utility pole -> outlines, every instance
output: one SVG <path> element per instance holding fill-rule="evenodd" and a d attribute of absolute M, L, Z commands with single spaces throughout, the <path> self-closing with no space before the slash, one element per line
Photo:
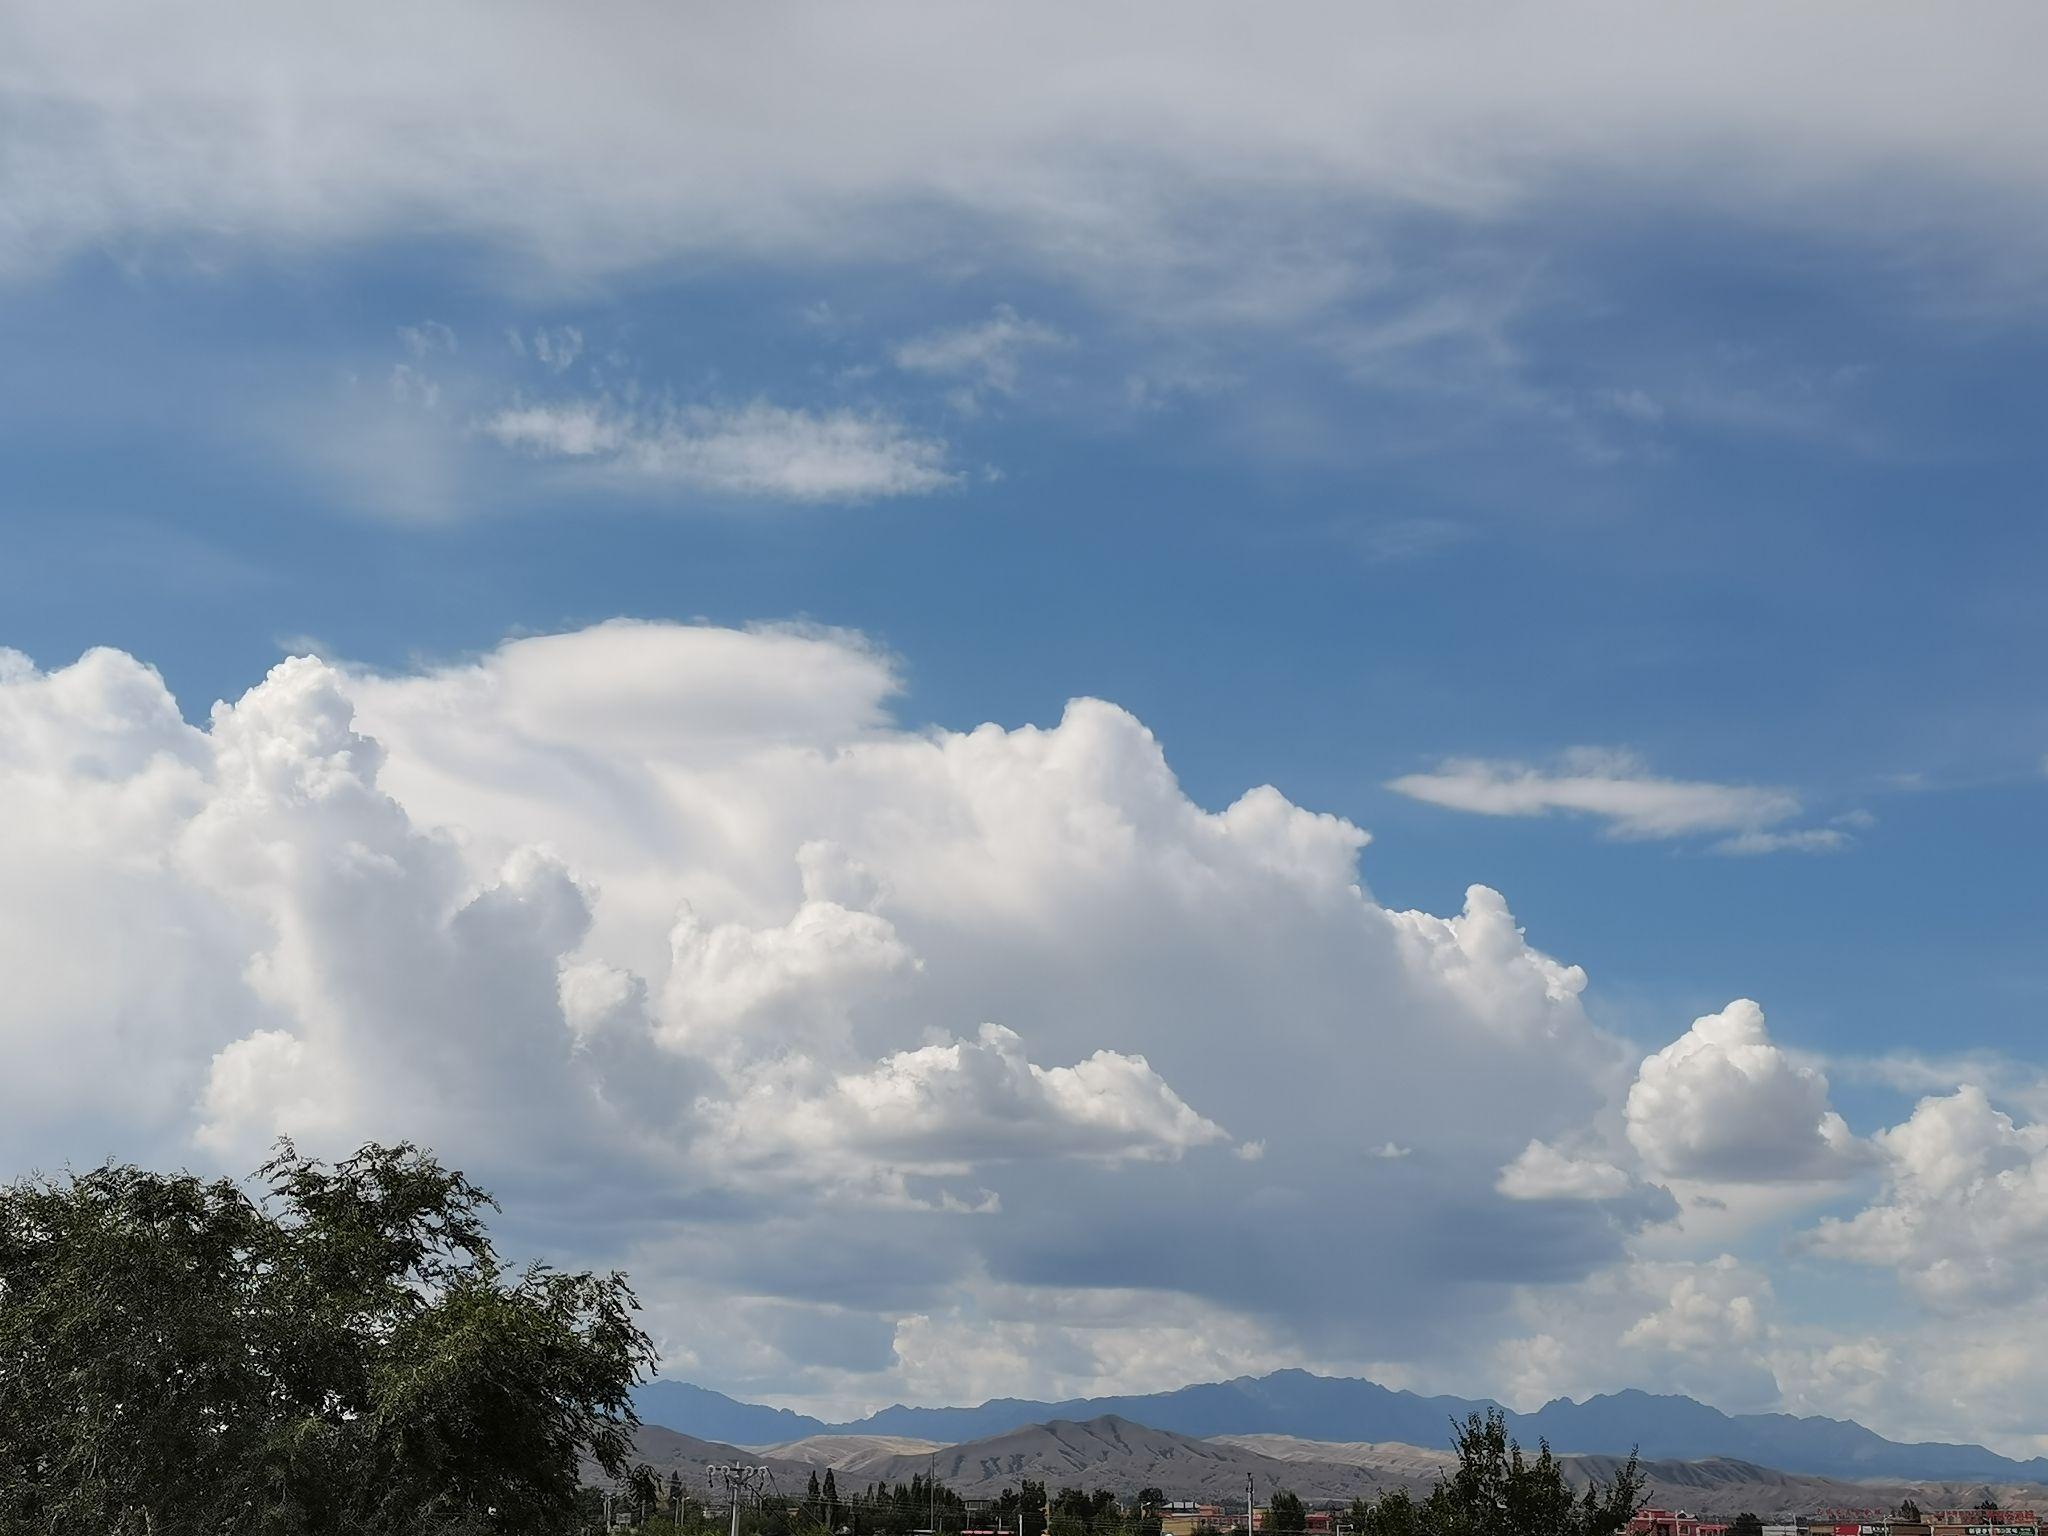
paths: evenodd
<path fill-rule="evenodd" d="M 743 1491 L 756 1492 L 761 1488 L 768 1473 L 768 1467 L 756 1465 L 717 1464 L 708 1469 L 709 1475 L 722 1480 L 728 1489 L 731 1505 L 731 1536 L 739 1536 L 740 1495 Z"/>
<path fill-rule="evenodd" d="M 1247 1493 L 1247 1515 L 1246 1536 L 1255 1536 L 1255 1474 L 1247 1473 L 1246 1477 Z"/>

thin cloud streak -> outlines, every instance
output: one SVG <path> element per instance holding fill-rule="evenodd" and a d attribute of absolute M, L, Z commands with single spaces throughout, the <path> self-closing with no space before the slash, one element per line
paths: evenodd
<path fill-rule="evenodd" d="M 948 446 L 879 411 L 793 409 L 758 400 L 736 408 L 694 406 L 651 412 L 629 410 L 599 399 L 510 406 L 481 420 L 478 431 L 504 447 L 546 459 L 590 464 L 617 488 L 684 491 L 710 495 L 805 503 L 838 502 L 857 503 L 892 497 L 926 495 L 958 485 L 961 476 L 948 467 Z"/>
<path fill-rule="evenodd" d="M 1569 750 L 1549 769 L 1507 759 L 1449 759 L 1434 771 L 1399 776 L 1387 786 L 1403 795 L 1445 808 L 1496 817 L 1536 817 L 1559 813 L 1586 815 L 1603 821 L 1610 836 L 1626 839 L 1668 839 L 1715 833 L 1728 834 L 1715 851 L 1737 853 L 1834 849 L 1849 841 L 1840 829 L 1773 830 L 1802 811 L 1798 796 L 1783 788 L 1667 778 L 1653 774 L 1635 753 L 1583 746 Z"/>

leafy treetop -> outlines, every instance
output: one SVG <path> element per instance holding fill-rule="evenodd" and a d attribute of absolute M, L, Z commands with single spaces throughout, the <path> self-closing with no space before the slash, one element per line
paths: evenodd
<path fill-rule="evenodd" d="M 58 1179 L 28 1178 L 0 1187 L 0 1532 L 82 1529 L 122 1536 L 345 1536 L 480 1531 L 548 1533 L 572 1529 L 585 1458 L 611 1477 L 648 1484 L 628 1463 L 636 1421 L 627 1393 L 654 1360 L 624 1276 L 503 1267 L 487 1238 L 488 1195 L 414 1145 L 370 1146 L 333 1165 L 301 1155 L 286 1141 L 255 1178 L 255 1196 L 233 1182 L 112 1165 Z"/>
<path fill-rule="evenodd" d="M 1375 1500 L 1354 1500 L 1349 1517 L 1362 1536 L 1617 1536 L 1640 1505 L 1645 1483 L 1633 1454 L 1606 1486 L 1596 1481 L 1576 1494 L 1546 1442 L 1539 1442 L 1539 1454 L 1531 1460 L 1508 1434 L 1500 1410 L 1468 1416 L 1455 1430 L 1456 1467 L 1420 1502 L 1404 1489 L 1390 1489 Z"/>

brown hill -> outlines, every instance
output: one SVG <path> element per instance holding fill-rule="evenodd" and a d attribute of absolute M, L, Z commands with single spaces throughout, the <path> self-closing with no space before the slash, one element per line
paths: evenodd
<path fill-rule="evenodd" d="M 1389 1442 L 1320 1442 L 1279 1435 L 1244 1435 L 1199 1439 L 1150 1428 L 1113 1415 L 1082 1422 L 1059 1420 L 953 1446 L 867 1435 L 821 1435 L 772 1447 L 753 1458 L 789 1465 L 777 1478 L 786 1492 L 801 1488 L 811 1468 L 831 1467 L 865 1481 L 905 1482 L 934 1468 L 942 1481 L 967 1498 L 993 1497 L 1022 1479 L 1128 1494 L 1158 1486 L 1171 1497 L 1230 1503 L 1242 1498 L 1247 1473 L 1256 1478 L 1261 1495 L 1285 1487 L 1312 1503 L 1342 1501 L 1399 1486 L 1424 1495 L 1451 1458 L 1449 1452 Z M 2048 1488 L 2020 1484 L 1992 1486 L 1889 1481 L 1868 1483 L 1789 1473 L 1728 1457 L 1694 1461 L 1662 1460 L 1643 1463 L 1650 1503 L 1704 1514 L 1797 1514 L 1838 1507 L 1890 1508 L 1910 1497 L 1924 1507 L 1968 1507 L 1988 1495 L 2009 1506 L 2048 1506 Z M 1602 1456 L 1563 1457 L 1567 1475 L 1577 1482 L 1611 1479 L 1621 1460 Z M 741 1455 L 728 1448 L 671 1436 L 703 1451 L 692 1452 L 698 1465 Z"/>
<path fill-rule="evenodd" d="M 702 1440 L 656 1425 L 642 1425 L 635 1437 L 635 1459 L 650 1465 L 664 1484 L 671 1472 L 678 1473 L 693 1499 L 707 1496 L 708 1469 L 715 1464 L 767 1466 L 772 1483 L 769 1492 L 802 1495 L 809 1477 L 819 1464 Z M 594 1483 L 600 1480 L 593 1465 L 585 1468 L 585 1479 Z"/>
<path fill-rule="evenodd" d="M 1247 1472 L 1256 1477 L 1260 1488 L 1292 1487 L 1305 1498 L 1348 1498 L 1376 1483 L 1372 1473 L 1357 1468 L 1319 1463 L 1288 1463 L 1233 1444 L 1192 1438 L 1154 1429 L 1112 1415 L 1081 1422 L 1059 1420 L 945 1448 L 896 1457 L 861 1457 L 861 1476 L 879 1481 L 905 1481 L 934 1467 L 943 1482 L 967 1498 L 989 1497 L 1023 1479 L 1130 1494 L 1144 1487 L 1159 1487 L 1176 1498 L 1242 1498 Z M 841 1437 L 815 1437 L 808 1445 L 822 1448 Z"/>
<path fill-rule="evenodd" d="M 761 1448 L 761 1455 L 802 1462 L 821 1468 L 830 1467 L 840 1474 L 853 1474 L 865 1481 L 876 1479 L 875 1468 L 895 1465 L 904 1458 L 923 1458 L 948 1449 L 943 1443 L 906 1436 L 855 1434 L 836 1435 L 824 1434 Z M 895 1481 L 899 1475 L 893 1471 L 888 1475 Z"/>
<path fill-rule="evenodd" d="M 1233 1445 L 1278 1461 L 1345 1465 L 1362 1468 L 1387 1476 L 1420 1478 L 1432 1484 L 1439 1472 L 1455 1463 L 1455 1454 L 1447 1449 L 1435 1449 L 1396 1442 L 1324 1442 L 1277 1434 L 1245 1434 L 1212 1436 L 1209 1443 Z"/>
<path fill-rule="evenodd" d="M 1925 1510 L 1973 1508 L 1988 1497 L 2006 1508 L 2041 1508 L 2048 1505 L 2048 1487 L 2035 1484 L 1999 1484 L 1889 1480 L 1853 1481 L 1790 1473 L 1726 1457 L 1693 1461 L 1658 1461 L 1642 1463 L 1651 1480 L 1649 1502 L 1664 1507 L 1707 1513 L 1811 1514 L 1830 1508 L 1893 1509 L 1909 1498 Z M 1564 1458 L 1568 1476 L 1610 1479 L 1622 1461 L 1612 1456 L 1576 1456 Z"/>
<path fill-rule="evenodd" d="M 1640 1469 L 1648 1479 L 1646 1502 L 1658 1507 L 1684 1509 L 1697 1514 L 1810 1514 L 1826 1508 L 1893 1508 L 1910 1497 L 1923 1508 L 1972 1508 L 1987 1496 L 2008 1507 L 2040 1507 L 2048 1502 L 2048 1490 L 2029 1484 L 1995 1485 L 1891 1481 L 1867 1482 L 1791 1473 L 1732 1458 L 1707 1458 L 1696 1460 L 1661 1459 L 1642 1462 Z M 1289 1464 L 1317 1468 L 1336 1462 L 1424 1492 L 1453 1460 L 1451 1452 L 1390 1442 L 1322 1442 L 1281 1435 L 1241 1435 L 1215 1438 Z M 1610 1482 L 1624 1461 L 1614 1456 L 1569 1455 L 1561 1458 L 1568 1477 L 1581 1486 L 1592 1480 Z"/>

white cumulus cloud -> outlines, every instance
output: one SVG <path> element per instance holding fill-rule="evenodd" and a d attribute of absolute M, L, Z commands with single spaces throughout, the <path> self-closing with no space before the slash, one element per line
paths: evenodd
<path fill-rule="evenodd" d="M 1956 1434 L 1945 1369 L 2015 1398 L 2012 1435 L 2034 1399 L 1999 1341 L 2048 1306 L 2048 1134 L 1970 1090 L 1934 1097 L 1865 1147 L 1830 1109 L 1825 1078 L 1772 1041 L 1753 1003 L 1712 1014 L 1638 1066 L 1585 1015 L 1586 974 L 1533 946 L 1500 893 L 1475 885 L 1452 915 L 1388 909 L 1361 878 L 1362 829 L 1257 787 L 1218 811 L 1191 802 L 1146 727 L 1107 702 L 1076 699 L 1052 724 L 904 730 L 891 714 L 901 677 L 887 653 L 846 632 L 613 622 L 392 676 L 293 658 L 194 726 L 146 664 L 108 649 L 49 670 L 0 651 L 0 1046 L 0 1154 L 21 1167 L 122 1155 L 244 1169 L 279 1132 L 329 1151 L 373 1135 L 427 1140 L 504 1196 L 515 1245 L 633 1270 L 669 1358 L 731 1387 L 837 1410 L 884 1395 L 973 1396 L 985 1373 L 1017 1391 L 1128 1391 L 1287 1361 L 1409 1373 L 1451 1360 L 1516 1393 L 1660 1384 L 1752 1407 L 1867 1399 L 1891 1427 Z M 1693 1229 L 1702 1190 L 1731 1202 L 1875 1169 L 1877 1196 L 1804 1239 L 1810 1258 L 1892 1268 L 1940 1325 L 1889 1343 L 1897 1391 L 1876 1387 L 1869 1341 L 1777 1322 L 1768 1279 Z M 1215 1231 L 1314 1232 L 1315 1265 L 1214 1243 Z"/>
<path fill-rule="evenodd" d="M 280 1132 L 329 1150 L 371 1135 L 425 1139 L 498 1189 L 526 1235 L 558 1254 L 629 1263 L 675 1359 L 712 1359 L 786 1394 L 901 1391 L 886 1359 L 849 1378 L 790 1354 L 821 1307 L 844 1339 L 887 1339 L 909 1316 L 968 1317 L 989 1285 L 1037 1339 L 1066 1339 L 1107 1388 L 1169 1367 L 1139 1320 L 1064 1320 L 1073 1297 L 1124 1295 L 1137 1275 L 1201 1327 L 1321 1359 L 1390 1359 L 1437 1327 L 1452 1294 L 1468 1335 L 1508 1305 L 1518 1275 L 1590 1272 L 1650 1213 L 1603 1202 L 1510 1200 L 1494 1187 L 1503 1164 L 1595 1116 L 1626 1059 L 1583 1013 L 1584 974 L 1530 945 L 1500 894 L 1475 886 L 1450 917 L 1384 908 L 1359 876 L 1363 830 L 1256 787 L 1218 811 L 1191 802 L 1145 726 L 1112 704 L 1077 699 L 1050 725 L 905 731 L 892 720 L 897 667 L 871 643 L 838 631 L 616 623 L 511 642 L 470 661 L 384 677 L 294 658 L 194 726 L 145 664 L 107 650 L 46 672 L 10 652 L 0 670 L 0 918 L 0 1035 L 18 1068 L 0 1087 L 0 1149 L 17 1164 L 120 1154 L 242 1167 Z M 1307 1211 L 1338 1246 L 1315 1267 L 1219 1263 L 1209 1233 Z M 726 1339 L 704 1321 L 742 1295 L 761 1335 Z M 1499 1228 L 1487 1252 L 1421 1240 L 1436 1225 Z M 1392 1253 L 1370 1233 L 1417 1233 Z"/>
<path fill-rule="evenodd" d="M 1802 1064 L 1770 1040 L 1762 1009 L 1753 1001 L 1739 998 L 1717 1013 L 1697 1018 L 1684 1036 L 1643 1060 L 1626 1102 L 1627 1135 L 1649 1166 L 1663 1177 L 1738 1183 L 1839 1177 L 1857 1168 L 1866 1152 L 1829 1104 L 1827 1078 L 1816 1068 Z"/>
<path fill-rule="evenodd" d="M 964 1176 L 980 1164 L 1023 1157 L 1072 1156 L 1106 1160 L 1175 1158 L 1191 1149 L 1228 1140 L 1225 1130 L 1187 1105 L 1142 1057 L 1104 1050 L 1070 1067 L 1045 1068 L 1028 1061 L 1018 1034 L 999 1025 L 983 1024 L 976 1037 L 898 1051 L 867 1070 L 847 1070 L 811 1086 L 804 1079 L 818 1077 L 809 1061 L 783 1059 L 749 1074 L 735 1100 L 715 1108 L 711 1145 L 741 1168 L 794 1166 L 814 1179 L 825 1179 L 853 1153 L 894 1177 L 907 1173 Z"/>
<path fill-rule="evenodd" d="M 1497 1188 L 1511 1198 L 1525 1200 L 1570 1199 L 1595 1201 L 1619 1198 L 1630 1193 L 1637 1182 L 1625 1169 L 1598 1157 L 1574 1157 L 1540 1140 L 1532 1140 L 1515 1159 L 1501 1170 Z"/>
<path fill-rule="evenodd" d="M 1495 1366 L 1510 1401 L 1531 1407 L 1559 1396 L 1583 1397 L 1624 1388 L 1685 1392 L 1734 1411 L 1777 1406 L 1782 1353 L 1777 1301 L 1769 1277 L 1758 1267 L 1723 1252 L 1703 1259 L 1659 1260 L 1632 1258 L 1572 1287 L 1527 1294 L 1521 1306 L 1528 1332 L 1502 1341 L 1495 1351 Z"/>
<path fill-rule="evenodd" d="M 1873 1137 L 1884 1162 L 1885 1188 L 1877 1200 L 1851 1218 L 1826 1218 L 1808 1241 L 1813 1251 L 1852 1261 L 1891 1268 L 1924 1300 L 1947 1311 L 2048 1298 L 2042 1277 L 2048 1258 L 2048 1124 L 2020 1123 L 1993 1105 L 1981 1089 L 1967 1084 L 1951 1093 L 1922 1099 L 1907 1120 Z"/>

